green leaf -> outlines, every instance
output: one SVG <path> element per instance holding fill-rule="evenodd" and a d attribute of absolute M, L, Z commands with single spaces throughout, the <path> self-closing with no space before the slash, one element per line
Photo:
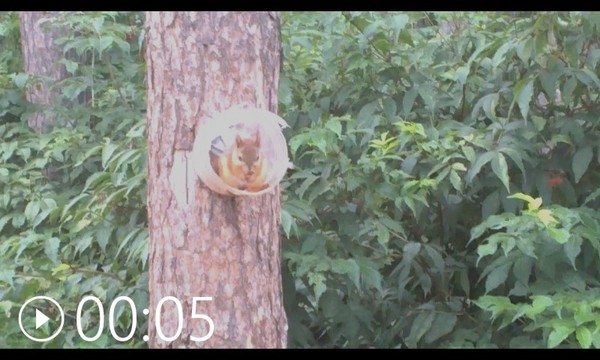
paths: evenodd
<path fill-rule="evenodd" d="M 528 209 L 531 210 L 537 210 L 542 204 L 542 199 L 540 198 L 534 198 L 528 195 L 521 193 L 518 193 L 508 196 L 508 198 L 513 198 L 522 200 L 527 202 L 528 204 Z"/>
<path fill-rule="evenodd" d="M 495 268 L 495 269 L 490 272 L 486 278 L 485 287 L 485 293 L 487 294 L 505 282 L 508 276 L 509 271 L 512 265 L 512 262 L 507 262 Z"/>
<path fill-rule="evenodd" d="M 111 157 L 115 150 L 117 150 L 118 146 L 118 145 L 110 142 L 106 143 L 102 149 L 102 164 L 103 168 L 106 168 L 106 166 Z"/>
<path fill-rule="evenodd" d="M 599 197 L 600 197 L 600 188 L 598 188 L 589 195 L 588 195 L 583 203 L 583 206 L 585 206 L 590 202 L 594 200 Z M 0 229 L 1 231 L 1 226 Z"/>
<path fill-rule="evenodd" d="M 102 251 L 106 251 L 106 247 L 109 241 L 112 230 L 111 226 L 109 225 L 102 225 L 96 234 L 96 240 L 100 247 Z"/>
<path fill-rule="evenodd" d="M 24 214 L 14 214 L 12 218 L 12 223 L 13 227 L 18 228 L 19 228 L 25 223 L 26 219 Z"/>
<path fill-rule="evenodd" d="M 115 39 L 111 36 L 102 36 L 97 43 L 97 50 L 100 54 L 100 55 L 110 46 L 111 46 L 114 40 Z M 108 65 L 111 66 L 111 64 Z"/>
<path fill-rule="evenodd" d="M 584 69 L 580 70 L 576 70 L 573 72 L 577 78 L 577 79 L 583 83 L 587 86 L 595 89 L 596 90 L 600 89 L 600 79 L 598 79 L 597 75 L 588 69 Z"/>
<path fill-rule="evenodd" d="M 289 238 L 291 228 L 293 220 L 293 218 L 290 213 L 282 209 L 281 212 L 281 222 L 282 228 L 285 234 L 286 238 Z"/>
<path fill-rule="evenodd" d="M 13 285 L 13 280 L 15 276 L 15 273 L 13 269 L 0 269 L 0 282 L 2 282 L 6 283 L 10 286 L 12 287 Z"/>
<path fill-rule="evenodd" d="M 508 297 L 504 296 L 481 296 L 478 300 L 473 301 L 476 305 L 484 310 L 492 312 L 492 319 L 494 319 L 500 314 L 508 309 L 511 309 L 513 306 Z"/>
<path fill-rule="evenodd" d="M 539 295 L 541 296 L 532 296 L 533 300 L 531 309 L 528 312 L 529 315 L 533 315 L 541 313 L 554 304 L 554 303 L 553 299 L 547 296 Z"/>
<path fill-rule="evenodd" d="M 450 180 L 452 185 L 458 192 L 462 192 L 462 181 L 459 175 L 453 170 L 451 170 L 450 173 Z"/>
<path fill-rule="evenodd" d="M 62 219 L 64 219 L 71 208 L 72 207 L 79 201 L 85 198 L 86 199 L 92 197 L 88 194 L 86 193 L 82 193 L 77 196 L 69 201 L 69 202 L 63 209 L 61 216 Z"/>
<path fill-rule="evenodd" d="M 536 248 L 533 243 L 533 239 L 529 237 L 525 238 L 523 238 L 516 242 L 516 245 L 519 250 L 524 254 L 531 258 L 536 259 L 538 258 L 535 253 Z"/>
<path fill-rule="evenodd" d="M 113 39 L 113 43 L 117 45 L 124 53 L 128 53 L 131 51 L 131 47 L 129 43 L 128 42 L 116 37 L 114 38 Z"/>
<path fill-rule="evenodd" d="M 548 102 L 552 103 L 556 103 L 556 96 L 557 82 L 560 77 L 565 73 L 564 66 L 563 62 L 559 59 L 554 57 L 550 57 L 548 63 L 548 67 L 541 70 L 538 78 L 539 80 Z"/>
<path fill-rule="evenodd" d="M 578 183 L 581 178 L 588 168 L 593 156 L 593 152 L 591 146 L 587 146 L 578 149 L 573 158 L 572 164 L 572 168 L 574 176 L 575 183 Z"/>
<path fill-rule="evenodd" d="M 548 45 L 548 37 L 547 32 L 540 31 L 535 37 L 534 40 L 535 44 L 535 59 L 540 65 L 545 66 L 545 57 L 541 56 L 546 53 L 546 49 Z"/>
<path fill-rule="evenodd" d="M 430 329 L 424 339 L 425 343 L 430 344 L 442 337 L 450 333 L 454 328 L 456 324 L 457 320 L 456 314 L 450 313 L 438 313 Z"/>
<path fill-rule="evenodd" d="M 470 168 L 466 176 L 467 183 L 471 183 L 475 176 L 480 172 L 482 167 L 489 162 L 495 157 L 497 153 L 492 151 L 488 151 L 478 156 L 474 164 Z"/>
<path fill-rule="evenodd" d="M 429 268 L 434 271 L 441 274 L 445 272 L 445 263 L 444 259 L 437 249 L 429 245 L 424 245 L 426 252 L 429 256 L 433 262 L 433 266 Z"/>
<path fill-rule="evenodd" d="M 331 268 L 332 271 L 339 274 L 348 274 L 357 288 L 360 288 L 360 270 L 359 266 L 354 259 L 336 259 L 332 261 Z"/>
<path fill-rule="evenodd" d="M 508 166 L 505 158 L 503 154 L 499 152 L 497 152 L 495 157 L 492 159 L 491 164 L 492 169 L 495 174 L 501 181 L 505 187 L 508 193 L 510 193 L 509 177 L 508 172 Z"/>
<path fill-rule="evenodd" d="M 362 269 L 362 275 L 365 283 L 368 288 L 375 288 L 381 293 L 383 292 L 382 285 L 382 278 L 381 274 L 377 270 L 370 267 L 366 267 Z"/>
<path fill-rule="evenodd" d="M 12 216 L 8 215 L 4 216 L 5 217 L 0 218 L 0 233 L 1 233 L 3 229 L 7 222 L 11 220 Z"/>
<path fill-rule="evenodd" d="M 517 51 L 517 55 L 523 63 L 528 64 L 531 57 L 533 41 L 533 39 L 529 38 L 527 40 L 520 42 L 516 49 Z"/>
<path fill-rule="evenodd" d="M 547 344 L 548 348 L 553 348 L 557 346 L 563 342 L 575 329 L 561 325 L 556 325 L 551 332 L 548 337 L 548 342 Z"/>
<path fill-rule="evenodd" d="M 81 218 L 71 229 L 72 234 L 73 233 L 77 233 L 84 229 L 85 228 L 92 223 L 92 220 L 86 217 L 83 217 L 85 218 Z M 82 242 L 81 242 L 77 244 L 79 245 L 78 246 L 82 244 Z"/>
<path fill-rule="evenodd" d="M 391 17 L 391 27 L 395 32 L 396 33 L 400 33 L 406 26 L 409 20 L 410 20 L 408 15 L 404 14 L 398 14 L 400 15 L 395 15 Z"/>
<path fill-rule="evenodd" d="M 37 200 L 35 200 L 28 203 L 24 211 L 25 218 L 30 222 L 34 219 L 39 212 L 40 210 L 39 204 Z"/>
<path fill-rule="evenodd" d="M 29 74 L 27 73 L 18 73 L 12 77 L 12 79 L 17 87 L 20 89 L 24 89 L 29 78 Z"/>
<path fill-rule="evenodd" d="M 9 170 L 5 168 L 0 168 L 0 182 L 6 183 L 8 182 L 9 174 Z"/>
<path fill-rule="evenodd" d="M 431 86 L 421 85 L 417 87 L 417 91 L 419 95 L 423 101 L 426 107 L 430 108 L 434 108 L 434 106 L 436 102 L 436 97 L 434 92 Z"/>
<path fill-rule="evenodd" d="M 499 95 L 498 93 L 494 93 L 484 96 L 482 99 L 482 108 L 488 119 L 496 121 L 495 120 L 497 119 L 496 114 L 496 108 L 498 104 L 499 99 Z"/>
<path fill-rule="evenodd" d="M 522 116 L 525 121 L 527 121 L 527 117 L 529 112 L 530 104 L 533 97 L 533 80 L 528 78 L 519 81 L 515 86 L 513 92 L 513 96 L 517 99 L 517 103 L 519 107 Z"/>
<path fill-rule="evenodd" d="M 494 191 L 487 196 L 482 203 L 481 211 L 482 213 L 482 219 L 487 219 L 491 215 L 496 214 L 500 207 L 500 197 L 498 191 Z"/>
<path fill-rule="evenodd" d="M 126 162 L 128 161 L 128 164 L 131 164 L 137 162 L 137 157 L 140 153 L 138 149 L 129 149 L 131 150 L 127 150 L 120 152 L 110 160 L 107 162 L 107 166 L 111 166 L 112 168 L 113 163 L 118 159 L 113 169 L 118 170 L 120 170 L 121 165 Z"/>
<path fill-rule="evenodd" d="M 556 241 L 560 244 L 564 244 L 568 241 L 570 236 L 569 231 L 563 228 L 557 229 L 558 228 L 548 227 L 547 226 L 546 230 L 550 236 L 550 237 Z"/>
<path fill-rule="evenodd" d="M 93 28 L 96 34 L 100 34 L 104 23 L 105 18 L 102 16 L 97 16 L 99 17 L 95 17 L 91 22 Z"/>
<path fill-rule="evenodd" d="M 533 262 L 531 258 L 527 256 L 520 256 L 515 262 L 513 268 L 513 273 L 516 279 L 522 283 L 523 285 L 528 286 L 529 284 L 529 280 L 532 270 L 533 266 Z"/>
<path fill-rule="evenodd" d="M 77 62 L 71 61 L 67 59 L 61 59 L 65 62 L 62 63 L 64 64 L 67 71 L 68 72 L 72 75 L 74 75 L 77 70 L 79 65 Z"/>
<path fill-rule="evenodd" d="M 384 98 L 382 102 L 383 107 L 383 111 L 387 119 L 392 121 L 396 119 L 396 113 L 397 109 L 396 102 L 394 99 L 390 98 Z M 340 129 L 341 131 L 341 126 Z"/>
<path fill-rule="evenodd" d="M 503 250 L 505 256 L 509 256 L 508 255 L 514 248 L 516 244 L 516 239 L 513 237 L 509 235 L 505 240 L 501 242 L 501 246 Z"/>
<path fill-rule="evenodd" d="M 467 171 L 467 169 L 464 164 L 460 163 L 461 162 L 457 162 L 452 164 L 452 169 L 458 171 Z"/>
<path fill-rule="evenodd" d="M 408 336 L 405 340 L 407 345 L 412 348 L 417 347 L 418 343 L 423 336 L 431 329 L 436 314 L 432 311 L 426 311 L 418 314 L 412 323 L 410 332 Z"/>
<path fill-rule="evenodd" d="M 53 263 L 56 264 L 59 262 L 58 256 L 58 252 L 60 244 L 60 239 L 56 238 L 57 237 L 52 237 L 45 242 L 44 248 L 44 252 Z"/>
<path fill-rule="evenodd" d="M 525 175 L 526 177 L 526 173 L 525 169 L 520 152 L 514 149 L 508 148 L 503 148 L 499 150 L 511 158 L 513 162 L 517 165 L 524 177 Z"/>
<path fill-rule="evenodd" d="M 576 331 L 576 336 L 577 340 L 582 348 L 590 348 L 590 347 L 592 343 L 592 334 L 590 330 L 586 327 L 578 327 Z"/>
<path fill-rule="evenodd" d="M 474 150 L 473 147 L 469 146 L 462 146 L 462 149 L 463 153 L 469 162 L 473 163 L 475 161 L 476 155 Z"/>
<path fill-rule="evenodd" d="M 456 80 L 461 86 L 465 85 L 467 78 L 469 74 L 470 68 L 470 67 L 466 65 L 459 67 L 456 71 Z"/>
<path fill-rule="evenodd" d="M 320 176 L 309 174 L 300 186 L 295 191 L 299 198 L 302 198 L 304 194 L 310 185 L 320 178 Z"/>
<path fill-rule="evenodd" d="M 414 258 L 419 252 L 421 248 L 421 243 L 417 242 L 411 242 L 413 241 L 406 243 L 403 247 L 403 261 L 410 262 L 414 259 Z"/>
<path fill-rule="evenodd" d="M 309 273 L 308 275 L 309 285 L 313 285 L 313 289 L 315 296 L 315 301 L 318 303 L 321 296 L 326 290 L 325 279 L 324 275 L 320 273 Z"/>
<path fill-rule="evenodd" d="M 414 47 L 415 45 L 412 39 L 411 32 L 407 30 L 403 30 L 399 33 L 398 38 L 400 41 L 400 43 L 404 43 Z"/>
<path fill-rule="evenodd" d="M 373 46 L 382 53 L 384 54 L 388 54 L 389 53 L 390 45 L 389 41 L 385 38 L 377 36 L 375 41 L 373 41 Z"/>
<path fill-rule="evenodd" d="M 572 265 L 574 270 L 578 270 L 576 268 L 575 260 L 576 262 L 576 257 L 580 254 L 581 250 L 582 240 L 580 237 L 573 236 L 572 238 L 563 245 L 563 248 L 567 257 Z"/>
<path fill-rule="evenodd" d="M 478 246 L 477 251 L 478 256 L 479 254 L 479 259 L 480 259 L 488 255 L 490 255 L 494 254 L 497 250 L 498 246 L 498 242 L 490 242 L 485 244 Z"/>
<path fill-rule="evenodd" d="M 417 89 L 416 87 L 412 87 L 409 91 L 404 94 L 403 101 L 402 100 L 404 115 L 405 117 L 409 115 L 411 111 L 418 93 Z"/>
<path fill-rule="evenodd" d="M 376 124 L 374 120 L 374 112 L 377 110 L 378 104 L 377 100 L 369 103 L 362 107 L 357 116 L 358 123 L 369 128 L 373 128 Z"/>
<path fill-rule="evenodd" d="M 332 118 L 327 121 L 326 122 L 326 128 L 330 129 L 333 132 L 339 137 L 337 138 L 341 138 L 342 126 L 340 121 L 336 118 Z"/>
<path fill-rule="evenodd" d="M 112 175 L 108 172 L 101 171 L 99 172 L 94 173 L 87 178 L 84 187 L 82 191 L 82 193 L 86 192 L 92 184 L 96 185 L 100 184 L 105 181 L 110 181 Z"/>
<path fill-rule="evenodd" d="M 4 313 L 6 317 L 6 318 L 10 318 L 10 311 L 13 306 L 14 303 L 10 301 L 0 301 L 0 313 Z"/>
<path fill-rule="evenodd" d="M 503 61 L 506 54 L 511 48 L 514 44 L 510 41 L 509 41 L 507 42 L 506 42 L 497 50 L 492 59 L 492 65 L 494 69 L 495 70 L 500 64 Z"/>

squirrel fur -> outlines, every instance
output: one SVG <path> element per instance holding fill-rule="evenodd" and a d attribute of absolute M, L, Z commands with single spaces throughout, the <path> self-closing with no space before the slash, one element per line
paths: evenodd
<path fill-rule="evenodd" d="M 235 144 L 218 156 L 216 160 L 216 166 L 213 165 L 218 175 L 230 186 L 238 189 L 252 192 L 256 192 L 267 188 L 266 178 L 268 173 L 268 162 L 266 158 L 262 153 L 260 134 L 257 129 L 254 135 L 249 138 L 244 139 L 238 134 L 235 139 Z"/>

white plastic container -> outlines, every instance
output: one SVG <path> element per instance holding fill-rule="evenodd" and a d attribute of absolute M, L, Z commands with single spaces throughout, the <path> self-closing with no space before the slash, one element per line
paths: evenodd
<path fill-rule="evenodd" d="M 193 150 L 193 167 L 198 177 L 212 190 L 221 194 L 240 196 L 256 196 L 270 192 L 283 178 L 287 170 L 291 165 L 289 160 L 287 143 L 281 130 L 288 126 L 285 120 L 273 113 L 263 109 L 235 107 L 214 115 L 212 119 L 207 120 L 198 128 Z M 217 154 L 226 149 L 234 143 L 237 135 L 246 135 L 251 129 L 258 129 L 260 137 L 261 156 L 265 157 L 269 165 L 267 177 L 265 181 L 268 185 L 265 189 L 255 192 L 237 189 L 225 183 L 212 167 L 210 153 Z"/>

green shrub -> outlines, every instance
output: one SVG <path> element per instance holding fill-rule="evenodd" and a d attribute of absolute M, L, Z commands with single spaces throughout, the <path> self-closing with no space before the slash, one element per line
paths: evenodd
<path fill-rule="evenodd" d="M 62 59 L 71 76 L 55 85 L 60 91 L 60 97 L 44 112 L 57 118 L 54 128 L 47 134 L 37 134 L 27 127 L 26 117 L 34 110 L 19 97 L 7 97 L 0 120 L 0 296 L 0 309 L 9 319 L 0 323 L 0 347 L 22 347 L 43 346 L 24 337 L 18 328 L 17 313 L 22 303 L 31 296 L 44 295 L 55 298 L 67 313 L 74 314 L 81 299 L 86 295 L 94 295 L 100 299 L 106 311 L 114 298 L 123 295 L 131 297 L 138 306 L 141 331 L 145 331 L 147 324 L 141 311 L 148 302 L 147 274 L 146 163 L 144 66 L 137 56 L 141 51 L 138 40 L 141 30 L 139 14 L 84 13 L 61 15 L 49 24 L 74 29 L 57 42 L 72 50 L 79 56 L 77 60 Z M 86 343 L 78 336 L 74 317 L 67 317 L 61 334 L 43 347 L 66 347 L 145 346 L 141 339 L 122 345 L 109 336 L 107 331 L 94 343 Z M 7 64 L 13 73 L 12 82 L 0 91 L 22 94 L 27 85 L 41 80 L 22 73 L 14 66 Z M 84 308 L 82 323 L 85 333 L 95 333 L 98 324 L 97 307 L 88 303 Z M 122 304 L 116 307 L 115 321 L 117 332 L 127 334 L 131 324 L 131 312 Z M 16 23 L 1 41 L 19 36 Z M 77 98 L 87 92 L 91 94 L 89 101 L 77 102 Z M 75 102 L 75 106 L 66 107 L 60 104 Z"/>
<path fill-rule="evenodd" d="M 286 60 L 281 87 L 283 116 L 294 126 L 289 141 L 296 170 L 286 181 L 283 229 L 288 239 L 284 255 L 287 264 L 286 291 L 292 345 L 297 346 L 323 346 L 428 347 L 589 346 L 598 329 L 593 302 L 576 302 L 597 292 L 597 252 L 578 251 L 580 246 L 594 246 L 593 233 L 597 227 L 595 210 L 580 207 L 596 189 L 598 173 L 598 30 L 600 17 L 592 13 L 487 13 L 471 14 L 317 13 L 284 16 L 284 48 Z M 531 230 L 532 222 L 526 215 L 517 217 L 523 203 L 508 196 L 519 191 L 538 196 L 565 220 L 581 217 L 579 228 L 589 236 L 567 233 L 567 222 L 553 230 Z M 563 309 L 571 318 L 568 326 L 546 314 L 512 316 L 522 308 L 521 301 L 537 296 L 564 302 L 547 311 Z M 570 266 L 565 283 L 525 279 L 526 265 L 533 274 Z M 499 229 L 508 219 L 519 224 L 491 236 L 484 245 L 475 241 L 484 229 Z M 587 309 L 585 321 L 573 318 L 575 302 Z M 566 284 L 574 284 L 576 278 L 580 292 L 556 293 Z M 564 243 L 559 246 L 542 239 L 546 232 Z M 558 258 L 532 254 L 545 254 L 553 248 Z M 495 257 L 478 262 L 482 252 Z M 587 206 L 597 207 L 598 201 L 590 197 Z M 501 314 L 506 316 L 502 323 L 492 321 Z"/>

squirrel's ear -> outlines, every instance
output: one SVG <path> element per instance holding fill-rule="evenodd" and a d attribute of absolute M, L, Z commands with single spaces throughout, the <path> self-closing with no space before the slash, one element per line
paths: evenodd
<path fill-rule="evenodd" d="M 260 136 L 260 132 L 258 128 L 257 128 L 255 132 L 255 144 L 256 146 L 260 146 L 261 139 Z"/>
<path fill-rule="evenodd" d="M 237 147 L 241 147 L 244 143 L 244 142 L 240 135 L 238 133 L 236 136 L 236 143 Z"/>

